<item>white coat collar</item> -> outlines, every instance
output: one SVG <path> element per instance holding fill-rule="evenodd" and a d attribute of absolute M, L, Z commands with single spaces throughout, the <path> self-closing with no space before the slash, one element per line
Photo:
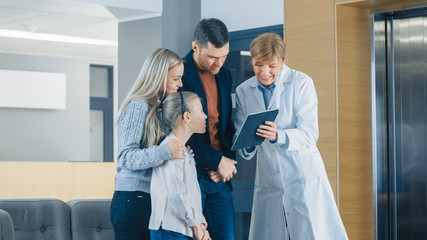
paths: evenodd
<path fill-rule="evenodd" d="M 292 77 L 289 77 L 291 70 L 288 66 L 284 65 L 281 70 L 278 77 L 275 82 L 276 86 L 271 100 L 268 109 L 280 108 L 280 98 L 286 83 L 292 81 Z M 248 83 L 249 87 L 256 88 L 255 90 L 254 88 L 254 95 L 255 99 L 257 99 L 259 105 L 264 106 L 263 97 L 261 90 L 258 89 L 258 84 L 259 82 L 255 75 L 254 77 L 248 80 Z"/>

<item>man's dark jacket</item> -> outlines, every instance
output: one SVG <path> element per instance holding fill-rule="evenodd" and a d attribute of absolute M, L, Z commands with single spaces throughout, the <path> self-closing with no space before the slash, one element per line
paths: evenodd
<path fill-rule="evenodd" d="M 207 176 L 206 169 L 217 171 L 218 166 L 223 155 L 234 160 L 236 156 L 234 151 L 231 151 L 232 142 L 232 138 L 235 132 L 232 120 L 232 107 L 231 96 L 232 80 L 231 71 L 223 65 L 218 74 L 215 75 L 220 101 L 219 125 L 218 134 L 220 134 L 221 146 L 221 153 L 212 147 L 211 148 L 210 141 L 209 127 L 208 119 L 206 119 L 206 132 L 203 134 L 193 134 L 192 136 L 186 144 L 192 148 L 195 154 L 196 165 L 199 180 L 203 176 L 207 179 L 211 179 Z M 184 58 L 184 73 L 182 79 L 183 86 L 180 90 L 195 92 L 202 100 L 203 112 L 208 115 L 206 94 L 194 61 L 192 55 L 194 50 L 191 50 Z"/>

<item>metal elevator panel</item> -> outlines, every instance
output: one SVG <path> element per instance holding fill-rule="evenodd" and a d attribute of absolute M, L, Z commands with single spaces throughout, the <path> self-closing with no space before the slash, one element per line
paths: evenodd
<path fill-rule="evenodd" d="M 427 239 L 427 171 L 426 167 L 427 131 L 427 37 L 427 17 L 420 16 L 408 18 L 394 18 L 393 23 L 394 73 L 395 116 L 395 137 L 396 177 L 397 239 Z"/>
<path fill-rule="evenodd" d="M 419 239 L 427 239 L 427 10 L 395 13 L 376 16 L 374 21 L 375 71 L 376 138 L 377 210 L 377 239 L 400 239 L 404 240 Z"/>

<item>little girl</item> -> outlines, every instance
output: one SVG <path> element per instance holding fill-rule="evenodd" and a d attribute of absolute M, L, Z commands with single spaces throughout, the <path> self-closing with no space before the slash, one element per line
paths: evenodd
<path fill-rule="evenodd" d="M 151 240 L 176 239 L 183 239 L 210 240 L 209 234 L 206 229 L 206 221 L 202 212 L 201 195 L 197 177 L 194 158 L 187 152 L 185 159 L 180 159 L 172 161 L 165 161 L 162 165 L 153 168 L 150 191 L 151 197 L 152 210 L 149 225 Z M 152 108 L 144 125 L 144 129 L 147 133 L 143 139 L 144 145 L 150 146 L 158 144 L 162 138 L 164 138 L 160 145 L 166 144 L 171 139 L 178 139 L 184 143 L 190 138 L 193 133 L 204 133 L 206 126 L 206 118 L 200 100 L 196 94 L 191 92 L 179 92 L 167 96 L 164 101 L 157 106 Z M 170 134 L 165 137 L 165 133 L 161 129 L 160 121 L 157 117 L 156 112 L 161 111 L 162 120 L 166 127 L 172 129 Z"/>

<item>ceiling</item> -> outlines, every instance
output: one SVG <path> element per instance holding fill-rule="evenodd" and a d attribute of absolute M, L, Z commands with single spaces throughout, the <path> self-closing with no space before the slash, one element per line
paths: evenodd
<path fill-rule="evenodd" d="M 152 16 L 154 12 L 139 10 L 114 7 L 105 7 L 102 5 L 73 1 L 57 0 L 0 0 L 0 29 L 24 31 L 72 36 L 78 37 L 91 38 L 113 41 L 118 41 L 118 23 L 127 19 L 144 18 L 144 16 Z M 0 52 L 7 53 L 17 53 L 41 55 L 74 57 L 91 59 L 96 62 L 117 62 L 117 58 L 118 46 L 106 46 L 56 42 L 0 37 Z"/>

